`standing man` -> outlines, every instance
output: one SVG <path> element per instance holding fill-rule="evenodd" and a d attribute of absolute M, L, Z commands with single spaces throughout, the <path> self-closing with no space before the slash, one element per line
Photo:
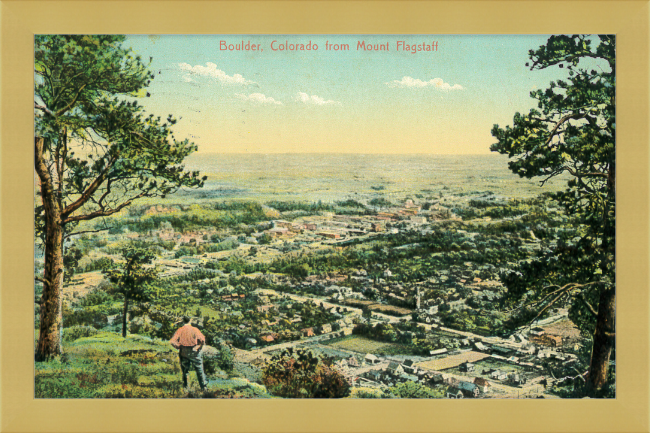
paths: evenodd
<path fill-rule="evenodd" d="M 192 326 L 190 318 L 184 315 L 183 319 L 184 325 L 176 331 L 170 342 L 173 347 L 179 350 L 179 355 L 182 372 L 183 384 L 186 389 L 188 385 L 188 374 L 192 366 L 196 372 L 199 384 L 202 390 L 205 390 L 206 384 L 206 380 L 203 367 L 202 350 L 205 341 L 205 337 L 200 330 Z"/>

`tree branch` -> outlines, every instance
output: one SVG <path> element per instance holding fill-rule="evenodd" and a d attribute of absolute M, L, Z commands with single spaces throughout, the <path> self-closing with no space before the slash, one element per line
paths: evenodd
<path fill-rule="evenodd" d="M 35 281 L 37 281 L 43 283 L 45 285 L 49 286 L 51 285 L 49 281 L 47 279 L 35 277 Z"/>
<path fill-rule="evenodd" d="M 109 228 L 105 228 L 96 230 L 89 230 L 71 233 L 64 236 L 64 239 L 68 239 L 70 237 L 75 236 L 81 234 L 90 233 L 94 233 L 103 231 L 110 230 L 110 226 Z"/>
<path fill-rule="evenodd" d="M 83 90 L 88 84 L 87 83 L 82 86 L 81 86 L 77 92 L 77 93 L 67 106 L 64 107 L 59 110 L 57 110 L 56 115 L 58 116 L 65 113 L 67 110 L 74 106 L 78 98 L 81 94 Z"/>
<path fill-rule="evenodd" d="M 572 119 L 577 119 L 585 117 L 585 114 L 579 113 L 580 112 L 576 113 L 569 114 L 560 119 L 553 129 L 552 129 L 550 134 L 546 141 L 545 140 L 545 145 L 548 145 L 556 134 L 558 129 L 565 123 L 569 120 Z"/>
<path fill-rule="evenodd" d="M 38 110 L 42 111 L 47 114 L 54 118 L 56 118 L 56 115 L 47 107 L 43 105 L 40 105 L 35 102 L 34 103 L 34 108 L 38 109 Z"/>
<path fill-rule="evenodd" d="M 572 175 L 579 178 L 582 177 L 596 177 L 607 178 L 608 176 L 606 173 L 596 172 L 580 173 L 566 166 L 562 168 L 567 171 Z"/>
<path fill-rule="evenodd" d="M 595 317 L 597 317 L 598 314 L 597 313 L 591 304 L 589 304 L 585 298 L 583 293 L 580 293 L 577 297 L 581 300 L 590 313 Z"/>
<path fill-rule="evenodd" d="M 90 184 L 77 200 L 69 205 L 63 210 L 62 215 L 64 219 L 69 215 L 84 205 L 96 191 L 106 179 L 107 176 L 110 169 L 117 160 L 117 155 L 108 161 L 106 166 L 96 179 Z"/>
<path fill-rule="evenodd" d="M 135 200 L 144 197 L 147 193 L 147 191 L 143 191 L 143 192 L 129 199 L 120 205 L 115 208 L 108 210 L 102 210 L 89 213 L 90 214 L 68 217 L 63 220 L 63 225 L 71 222 L 89 220 L 93 219 L 97 217 L 105 216 L 109 216 L 118 212 L 127 206 L 128 206 Z"/>

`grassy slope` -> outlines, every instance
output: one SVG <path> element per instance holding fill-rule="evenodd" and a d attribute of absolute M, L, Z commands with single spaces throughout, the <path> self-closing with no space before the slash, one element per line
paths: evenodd
<path fill-rule="evenodd" d="M 153 340 L 139 335 L 129 335 L 126 339 L 115 333 L 101 332 L 95 335 L 64 343 L 64 354 L 60 359 L 47 363 L 35 363 L 35 398 L 172 398 L 203 397 L 226 398 L 270 398 L 265 387 L 241 378 L 234 378 L 219 370 L 208 375 L 209 381 L 208 389 L 204 394 L 199 391 L 195 373 L 190 373 L 190 390 L 183 390 L 179 363 L 177 354 L 166 342 Z"/>

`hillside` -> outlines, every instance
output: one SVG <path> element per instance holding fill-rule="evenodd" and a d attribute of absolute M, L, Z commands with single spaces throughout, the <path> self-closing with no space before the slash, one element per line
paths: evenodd
<path fill-rule="evenodd" d="M 118 334 L 110 332 L 98 332 L 89 327 L 75 327 L 64 330 L 64 356 L 52 362 L 35 364 L 35 398 L 267 398 L 271 397 L 265 387 L 221 370 L 216 364 L 214 348 L 206 347 L 204 366 L 209 380 L 206 392 L 200 392 L 194 371 L 190 374 L 188 391 L 183 389 L 177 352 L 165 341 L 134 334 L 123 338 Z"/>

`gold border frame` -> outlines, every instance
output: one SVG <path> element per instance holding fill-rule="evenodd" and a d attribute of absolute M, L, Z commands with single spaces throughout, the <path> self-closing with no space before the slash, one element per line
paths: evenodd
<path fill-rule="evenodd" d="M 1 2 L 2 66 L 2 134 L 0 191 L 2 339 L 1 354 L 1 431 L 6 432 L 48 431 L 59 432 L 140 431 L 270 431 L 274 432 L 359 431 L 496 431 L 647 432 L 649 428 L 648 367 L 648 95 L 649 5 L 647 0 L 633 1 L 353 1 L 246 1 L 132 1 L 6 1 Z M 351 34 L 374 33 L 484 34 L 495 33 L 612 33 L 618 36 L 618 104 L 619 116 L 618 149 L 618 359 L 618 396 L 616 400 L 458 401 L 354 401 L 224 401 L 218 400 L 116 401 L 96 400 L 65 401 L 33 399 L 32 306 L 33 239 L 32 82 L 33 37 L 35 33 L 182 33 L 245 34 L 264 33 Z"/>

